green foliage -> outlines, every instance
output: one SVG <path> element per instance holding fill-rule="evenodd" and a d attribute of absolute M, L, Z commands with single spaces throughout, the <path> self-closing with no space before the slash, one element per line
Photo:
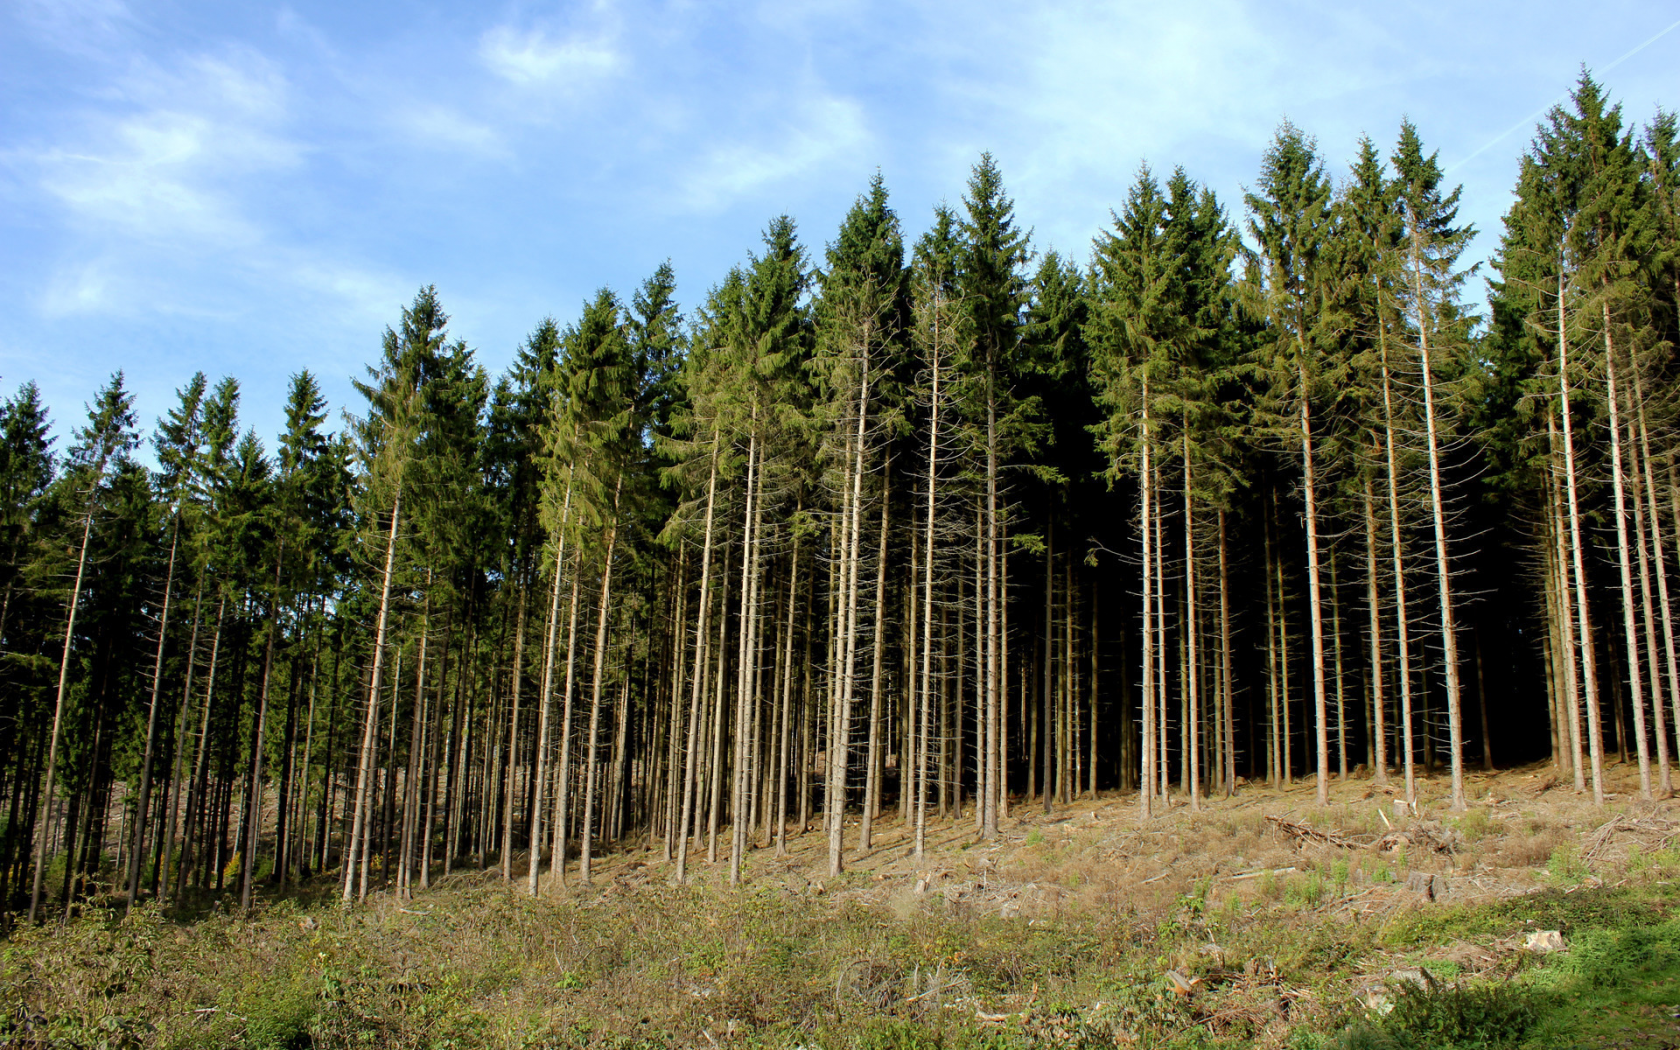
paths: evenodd
<path fill-rule="evenodd" d="M 1542 1014 L 1531 993 L 1508 985 L 1424 986 L 1401 982 L 1392 988 L 1392 1009 L 1379 1019 L 1356 1022 L 1329 1043 L 1334 1050 L 1492 1050 L 1517 1046 L 1534 1027 Z"/>
<path fill-rule="evenodd" d="M 1547 873 L 1554 879 L 1569 884 L 1578 883 L 1590 873 L 1581 857 L 1578 845 L 1571 843 L 1564 843 L 1555 847 L 1546 864 Z"/>

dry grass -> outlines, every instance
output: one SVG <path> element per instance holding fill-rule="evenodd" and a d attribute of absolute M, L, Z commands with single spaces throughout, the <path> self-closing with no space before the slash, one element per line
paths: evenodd
<path fill-rule="evenodd" d="M 826 878 L 826 844 L 815 834 L 791 837 L 788 856 L 752 850 L 743 887 L 727 886 L 727 864 L 691 863 L 692 885 L 674 888 L 656 847 L 625 849 L 600 860 L 595 882 L 533 901 L 490 876 L 469 872 L 406 905 L 383 894 L 356 908 L 291 900 L 266 902 L 252 918 L 166 916 L 144 909 L 126 923 L 103 917 L 20 932 L 5 948 L 0 997 L 17 1011 L 0 1024 L 0 1046 L 718 1046 L 750 1039 L 755 1045 L 959 1047 L 999 1036 L 1109 1046 L 1140 1033 L 1281 1047 L 1292 1027 L 1322 1021 L 1354 994 L 1352 982 L 1433 938 L 1502 959 L 1487 936 L 1466 948 L 1469 907 L 1497 908 L 1514 896 L 1591 881 L 1666 879 L 1680 869 L 1675 802 L 1631 803 L 1632 770 L 1612 766 L 1614 798 L 1601 808 L 1534 767 L 1470 777 L 1471 809 L 1449 813 L 1442 780 L 1424 780 L 1418 816 L 1396 816 L 1390 792 L 1357 778 L 1331 784 L 1332 806 L 1317 808 L 1311 783 L 1275 791 L 1250 785 L 1193 813 L 1182 801 L 1144 822 L 1132 797 L 1085 798 L 1051 812 L 1018 803 L 995 841 L 980 841 L 969 821 L 934 828 L 929 856 L 915 859 L 907 831 L 888 813 L 869 852 L 850 857 L 846 876 Z M 1200 980 L 1192 1002 L 1167 986 L 1167 970 Z M 1406 885 L 1410 876 L 1448 891 L 1436 903 Z M 1287 823 L 1311 826 L 1332 840 L 1290 833 Z"/>

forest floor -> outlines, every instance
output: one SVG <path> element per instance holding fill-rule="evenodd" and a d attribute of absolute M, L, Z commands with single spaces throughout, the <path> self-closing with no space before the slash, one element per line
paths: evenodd
<path fill-rule="evenodd" d="M 1450 813 L 1445 776 L 1421 779 L 1416 816 L 1361 776 L 1331 783 L 1331 805 L 1319 808 L 1311 780 L 1280 790 L 1250 784 L 1193 812 L 1185 799 L 1141 822 L 1135 796 L 1101 796 L 1051 808 L 1015 802 L 994 841 L 979 840 L 970 821 L 930 825 L 928 853 L 918 862 L 895 811 L 880 820 L 872 849 L 859 856 L 855 819 L 847 822 L 847 873 L 830 878 L 821 834 L 790 835 L 788 855 L 750 850 L 741 887 L 728 885 L 727 834 L 716 865 L 691 855 L 689 886 L 675 887 L 658 843 L 596 858 L 593 879 L 533 900 L 492 873 L 457 872 L 407 902 L 385 893 L 346 909 L 330 877 L 236 917 L 213 905 L 189 914 L 95 908 L 68 923 L 15 931 L 0 955 L 0 1047 L 866 1047 L 870 1048 L 1059 1047 L 1680 1047 L 1680 801 L 1638 801 L 1636 770 L 1612 763 L 1603 807 L 1541 765 L 1467 775 L 1468 812 Z"/>

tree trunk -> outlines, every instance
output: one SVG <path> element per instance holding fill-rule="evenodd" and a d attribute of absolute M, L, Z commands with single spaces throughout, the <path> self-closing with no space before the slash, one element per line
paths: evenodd
<path fill-rule="evenodd" d="M 1156 779 L 1155 762 L 1155 646 L 1153 556 L 1153 507 L 1150 418 L 1148 381 L 1146 376 L 1142 381 L 1142 427 L 1140 439 L 1140 534 L 1142 577 L 1142 738 L 1140 746 L 1140 805 L 1142 817 L 1152 817 Z"/>
<path fill-rule="evenodd" d="M 1407 804 L 1416 812 L 1415 751 L 1413 736 L 1412 689 L 1409 638 L 1409 612 L 1406 597 L 1398 487 L 1398 474 L 1394 441 L 1394 420 L 1392 404 L 1392 385 L 1386 350 L 1386 342 L 1382 342 L 1381 358 L 1384 410 L 1385 449 L 1388 478 L 1388 495 L 1395 598 L 1396 643 L 1398 656 L 1398 672 L 1401 697 L 1401 715 Z"/>
<path fill-rule="evenodd" d="M 1624 636 L 1640 781 L 1640 797 L 1651 799 L 1651 771 L 1646 730 L 1644 689 L 1639 649 L 1627 517 L 1620 420 L 1620 408 L 1616 377 L 1616 364 L 1608 302 L 1601 303 L 1604 328 L 1605 364 L 1618 561 L 1622 597 Z"/>
<path fill-rule="evenodd" d="M 756 711 L 756 637 L 760 548 L 756 537 L 762 515 L 758 502 L 762 497 L 762 455 L 756 431 L 756 405 L 753 415 L 754 429 L 749 438 L 745 510 L 743 516 L 743 572 L 739 618 L 740 634 L 737 657 L 735 730 L 732 767 L 730 884 L 739 885 L 749 829 L 749 784 L 751 727 Z"/>
<path fill-rule="evenodd" d="M 1324 644 L 1322 616 L 1315 474 L 1304 341 L 1298 336 L 1299 351 L 1302 356 L 1299 367 L 1300 389 L 1300 425 L 1303 462 L 1303 484 L 1307 546 L 1311 644 L 1317 758 L 1316 779 L 1318 805 L 1327 807 L 1329 766 Z"/>
<path fill-rule="evenodd" d="M 875 610 L 873 632 L 873 648 L 864 803 L 860 827 L 860 853 L 866 853 L 872 848 L 873 820 L 879 808 L 881 788 L 881 732 L 883 677 L 883 663 L 886 629 L 886 571 L 888 556 L 891 462 L 889 457 L 883 482 L 881 516 L 877 560 L 877 574 L 874 595 Z"/>
<path fill-rule="evenodd" d="M 1200 698 L 1199 609 L 1196 585 L 1196 563 L 1194 541 L 1194 508 L 1192 467 L 1188 423 L 1186 417 L 1183 438 L 1184 462 L 1184 530 L 1186 606 L 1183 616 L 1187 624 L 1185 665 L 1186 675 L 1187 716 L 1185 720 L 1185 734 L 1188 745 L 1186 759 L 1191 812 L 1199 811 L 1201 798 L 1199 737 L 1200 717 Z"/>
<path fill-rule="evenodd" d="M 507 755 L 501 860 L 502 879 L 511 884 L 513 854 L 517 764 L 520 725 L 519 721 L 529 584 L 529 580 L 520 580 L 519 596 L 513 658 L 510 676 L 510 711 L 507 738 Z"/>
<path fill-rule="evenodd" d="M 248 913 L 250 909 L 261 826 L 262 777 L 266 716 L 273 665 L 275 640 L 279 629 L 279 599 L 284 547 L 283 540 L 277 550 L 274 580 L 274 596 L 269 605 L 267 635 L 258 709 L 253 734 L 248 822 L 249 828 L 241 861 L 241 911 Z"/>
<path fill-rule="evenodd" d="M 132 908 L 139 889 L 142 858 L 145 852 L 145 833 L 148 823 L 152 765 L 156 736 L 158 699 L 163 675 L 163 665 L 179 532 L 179 517 L 177 513 L 171 521 L 171 544 L 167 562 L 165 591 L 160 612 L 158 642 L 156 649 L 148 709 L 146 740 L 139 778 L 137 808 L 128 870 L 124 909 L 125 916 Z"/>
<path fill-rule="evenodd" d="M 1559 645 L 1564 655 L 1567 730 L 1569 761 L 1573 774 L 1575 791 L 1586 791 L 1585 765 L 1582 761 L 1580 674 L 1576 644 L 1576 594 L 1571 581 L 1571 561 L 1566 536 L 1573 540 L 1574 528 L 1565 518 L 1565 503 L 1557 476 L 1554 470 L 1551 477 L 1551 502 L 1554 509 L 1552 534 L 1555 547 L 1559 604 L 1561 613 Z M 1556 436 L 1555 417 L 1548 413 L 1548 433 L 1555 460 Z"/>
<path fill-rule="evenodd" d="M 550 606 L 544 652 L 544 675 L 539 697 L 539 725 L 533 760 L 533 802 L 528 823 L 529 863 L 527 874 L 527 893 L 534 898 L 539 892 L 539 871 L 542 852 L 543 801 L 553 688 L 553 678 L 566 540 L 566 529 L 572 497 L 572 472 L 568 468 L 568 477 L 562 512 L 562 522 L 555 536 L 555 556 Z M 573 609 L 576 603 L 576 573 L 574 569 Z"/>
<path fill-rule="evenodd" d="M 366 856 L 364 805 L 367 801 L 369 782 L 372 772 L 369 763 L 376 738 L 378 716 L 380 681 L 388 619 L 395 550 L 399 526 L 401 497 L 400 490 L 393 505 L 382 584 L 380 608 L 377 622 L 368 706 L 362 746 L 362 761 L 356 791 L 356 809 L 350 847 L 346 854 L 345 878 L 340 898 L 345 902 L 352 900 L 358 848 L 364 861 Z M 365 873 L 360 894 L 365 896 Z"/>
<path fill-rule="evenodd" d="M 1419 234 L 1412 223 L 1414 296 L 1418 312 L 1419 351 L 1422 372 L 1431 497 L 1431 507 L 1434 529 L 1445 682 L 1446 686 L 1453 810 L 1462 812 L 1466 807 L 1462 755 L 1461 696 L 1456 626 L 1454 619 L 1435 408 L 1429 337 L 1430 326 L 1422 277 Z"/>
<path fill-rule="evenodd" d="M 42 888 L 48 844 L 47 838 L 61 725 L 67 691 L 69 670 L 74 628 L 85 571 L 94 510 L 94 495 L 101 476 L 96 474 L 90 489 L 78 557 L 78 565 L 68 612 L 61 657 L 61 663 L 45 775 L 45 784 L 41 793 L 40 811 L 37 823 L 41 840 L 37 850 L 28 921 L 33 925 L 37 916 Z M 70 864 L 66 864 L 66 880 L 68 884 Z"/>
<path fill-rule="evenodd" d="M 609 620 L 614 555 L 618 533 L 618 512 L 623 479 L 621 470 L 616 481 L 612 510 L 612 522 L 608 530 L 597 619 L 592 675 L 590 721 L 585 749 L 586 760 L 584 809 L 580 834 L 580 880 L 587 886 L 591 880 L 592 842 L 597 776 L 597 746 Z"/>
<path fill-rule="evenodd" d="M 1384 787 L 1388 781 L 1387 730 L 1386 725 L 1385 676 L 1382 655 L 1382 642 L 1377 560 L 1376 521 L 1372 482 L 1367 476 L 1364 480 L 1364 500 L 1367 566 L 1367 598 L 1369 613 L 1369 625 L 1371 693 L 1371 711 L 1370 746 L 1374 762 L 1373 783 Z"/>
<path fill-rule="evenodd" d="M 692 822 L 697 785 L 697 764 L 699 756 L 699 738 L 703 689 L 703 670 L 706 657 L 710 611 L 711 562 L 717 477 L 718 436 L 715 431 L 707 490 L 707 504 L 702 553 L 700 592 L 698 596 L 693 665 L 681 818 L 677 828 L 677 863 L 676 880 L 680 884 L 685 882 L 689 835 Z"/>
<path fill-rule="evenodd" d="M 1603 761 L 1596 669 L 1591 632 L 1580 516 L 1568 377 L 1566 309 L 1563 278 L 1560 271 L 1558 298 L 1558 337 L 1559 375 L 1569 529 L 1577 614 L 1586 702 L 1586 727 L 1592 771 L 1592 790 L 1595 804 L 1602 805 L 1604 800 L 1602 769 Z"/>

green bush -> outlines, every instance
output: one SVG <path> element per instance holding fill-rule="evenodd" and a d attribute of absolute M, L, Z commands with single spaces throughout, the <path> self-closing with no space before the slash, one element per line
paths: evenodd
<path fill-rule="evenodd" d="M 1379 1019 L 1356 1022 L 1340 1034 L 1332 1044 L 1333 1050 L 1490 1050 L 1517 1045 L 1539 1020 L 1540 1014 L 1531 994 L 1510 985 L 1448 987 L 1405 984 L 1396 987 L 1392 1010 Z"/>

